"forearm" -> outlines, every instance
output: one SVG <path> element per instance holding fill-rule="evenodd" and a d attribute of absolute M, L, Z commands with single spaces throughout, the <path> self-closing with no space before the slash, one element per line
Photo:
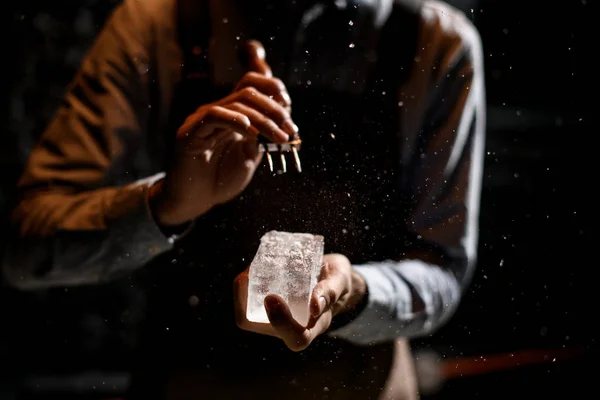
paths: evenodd
<path fill-rule="evenodd" d="M 363 309 L 349 323 L 329 333 L 332 335 L 359 344 L 369 344 L 393 340 L 398 337 L 417 337 L 432 333 L 451 317 L 460 301 L 462 288 L 453 271 L 418 259 L 410 260 L 381 262 L 360 266 L 355 266 L 354 270 L 364 278 L 368 292 L 368 297 Z"/>
<path fill-rule="evenodd" d="M 17 207 L 14 214 L 15 226 L 18 231 L 6 252 L 2 264 L 3 271 L 8 281 L 15 286 L 24 289 L 31 289 L 58 286 L 80 285 L 100 283 L 131 272 L 144 265 L 157 255 L 171 249 L 173 241 L 164 235 L 154 221 L 148 205 L 147 195 L 149 186 L 158 176 L 120 188 L 107 188 L 76 195 L 44 194 L 24 199 Z"/>

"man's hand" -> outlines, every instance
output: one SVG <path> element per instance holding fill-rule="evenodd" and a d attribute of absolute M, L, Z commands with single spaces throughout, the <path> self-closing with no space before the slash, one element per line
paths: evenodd
<path fill-rule="evenodd" d="M 338 254 L 330 254 L 324 256 L 320 279 L 313 291 L 310 302 L 310 317 L 306 328 L 294 320 L 287 304 L 278 295 L 268 295 L 265 299 L 265 307 L 271 324 L 249 322 L 246 318 L 247 295 L 248 289 L 248 269 L 239 275 L 234 282 L 235 311 L 237 324 L 241 329 L 277 337 L 283 340 L 289 349 L 299 352 L 309 346 L 314 339 L 328 329 L 334 316 L 351 310 L 359 303 L 366 292 L 366 284 L 361 276 L 353 270 L 349 261 L 345 256 Z"/>
<path fill-rule="evenodd" d="M 174 164 L 170 167 L 164 180 L 154 185 L 150 193 L 150 204 L 158 223 L 164 226 L 177 226 L 202 215 L 216 205 L 228 202 L 240 194 L 250 181 L 261 159 L 257 144 L 257 135 L 262 135 L 276 143 L 284 143 L 298 131 L 291 119 L 290 112 L 291 101 L 284 84 L 279 80 L 272 77 L 271 71 L 265 60 L 264 48 L 257 42 L 252 41 L 245 47 L 248 59 L 246 64 L 251 70 L 241 79 L 232 94 L 214 103 L 203 105 L 187 118 L 177 132 Z"/>

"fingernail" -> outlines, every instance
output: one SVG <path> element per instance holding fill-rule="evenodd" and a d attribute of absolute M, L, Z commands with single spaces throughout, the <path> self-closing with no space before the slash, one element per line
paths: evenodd
<path fill-rule="evenodd" d="M 296 124 L 295 124 L 290 120 L 286 120 L 282 125 L 283 129 L 287 132 L 292 135 L 295 135 L 299 130 L 299 129 Z"/>
<path fill-rule="evenodd" d="M 318 301 L 319 307 L 319 312 L 322 313 L 327 305 L 326 299 L 324 297 L 320 297 Z"/>

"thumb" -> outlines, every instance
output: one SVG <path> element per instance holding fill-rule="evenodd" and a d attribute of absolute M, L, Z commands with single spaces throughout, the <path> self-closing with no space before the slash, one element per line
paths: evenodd
<path fill-rule="evenodd" d="M 261 161 L 263 153 L 258 150 L 258 146 L 256 142 L 252 141 L 245 141 L 241 146 L 244 155 L 246 159 L 255 162 L 253 163 L 258 163 Z"/>
<path fill-rule="evenodd" d="M 239 48 L 239 56 L 242 66 L 250 71 L 256 72 L 270 78 L 273 75 L 270 67 L 266 61 L 266 53 L 264 47 L 259 41 L 253 40 L 248 40 Z"/>

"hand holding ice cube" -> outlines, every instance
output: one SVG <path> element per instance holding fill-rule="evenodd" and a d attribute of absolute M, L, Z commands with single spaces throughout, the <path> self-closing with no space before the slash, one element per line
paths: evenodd
<path fill-rule="evenodd" d="M 294 351 L 301 351 L 310 345 L 313 340 L 328 329 L 333 318 L 340 313 L 352 310 L 361 300 L 366 292 L 366 285 L 363 279 L 353 270 L 349 261 L 345 256 L 338 254 L 331 254 L 323 256 L 323 265 L 320 272 L 319 280 L 312 292 L 310 300 L 310 316 L 305 327 L 293 318 L 290 308 L 280 296 L 270 294 L 266 296 L 264 302 L 269 322 L 250 322 L 246 317 L 248 290 L 248 269 L 239 275 L 234 282 L 235 313 L 238 326 L 245 330 L 277 337 L 283 340 L 287 347 Z"/>

